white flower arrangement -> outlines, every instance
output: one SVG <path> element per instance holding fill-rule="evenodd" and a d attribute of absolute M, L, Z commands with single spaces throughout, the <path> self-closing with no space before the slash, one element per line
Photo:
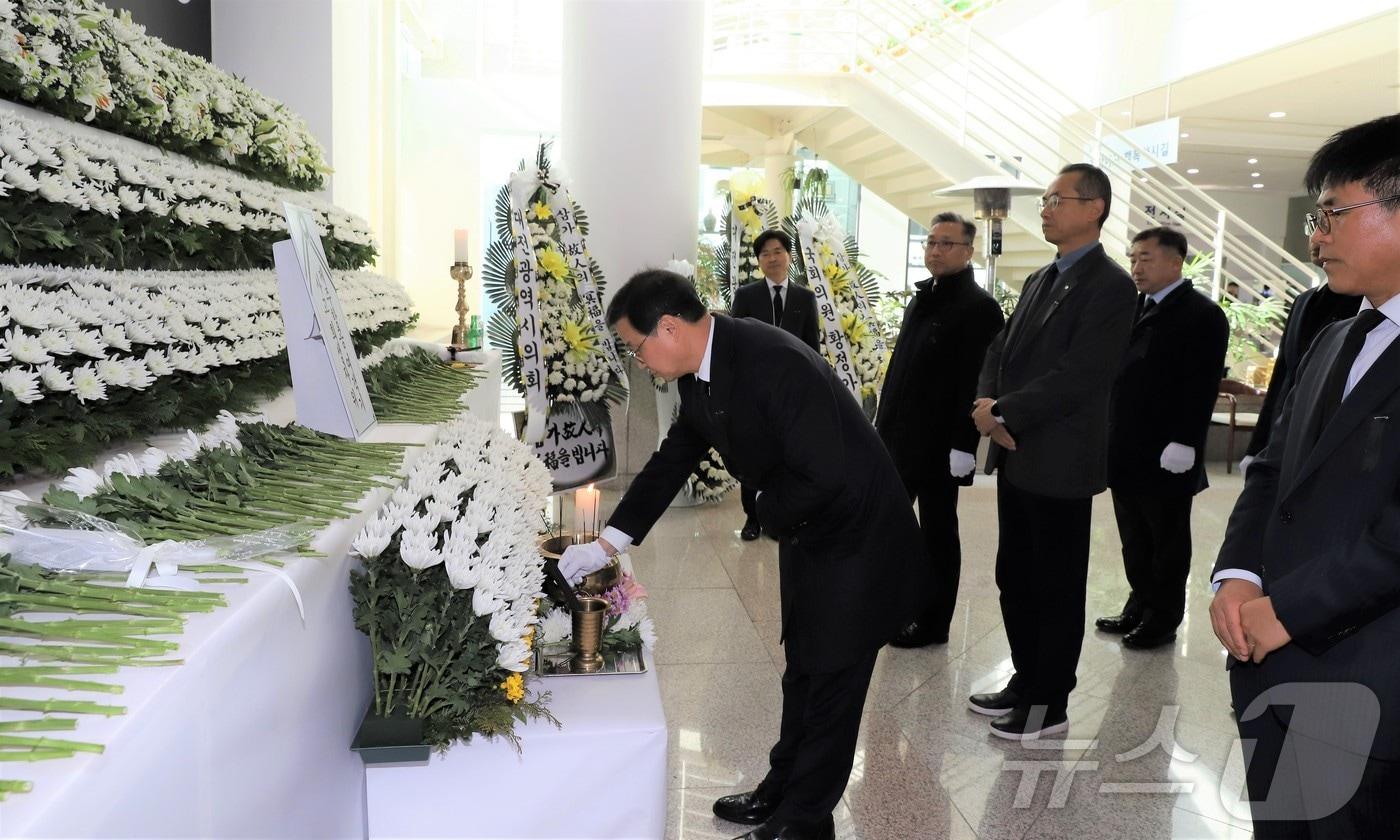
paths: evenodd
<path fill-rule="evenodd" d="M 841 329 L 844 335 L 852 366 L 861 389 L 861 401 L 868 404 L 877 399 L 890 355 L 882 334 L 880 324 L 870 309 L 862 304 L 864 290 L 852 254 L 848 254 L 843 231 L 831 216 L 827 214 L 818 226 L 813 241 L 819 268 L 827 282 L 834 300 Z M 832 351 L 822 330 L 822 349 L 829 361 L 834 364 Z"/>
<path fill-rule="evenodd" d="M 177 442 L 169 448 L 150 446 L 139 455 L 124 453 L 107 459 L 94 468 L 82 467 L 71 469 L 58 484 L 60 489 L 73 492 L 81 500 L 98 493 L 116 475 L 132 478 L 157 474 L 166 463 L 192 460 L 201 452 L 209 449 L 228 448 L 238 452 L 242 447 L 238 437 L 239 418 L 224 410 L 203 434 L 188 429 L 177 436 Z M 242 419 L 248 422 L 263 418 L 249 416 Z"/>
<path fill-rule="evenodd" d="M 132 22 L 128 12 L 116 13 L 93 0 L 29 0 L 19 3 L 0 1 L 0 87 L 10 98 L 26 100 L 67 117 L 93 123 L 174 150 L 188 152 L 307 190 L 321 187 L 326 166 L 323 152 L 303 120 L 284 106 L 204 60 L 168 46 Z"/>
<path fill-rule="evenodd" d="M 497 666 L 516 673 L 529 669 L 531 629 L 538 623 L 537 606 L 543 595 L 543 562 L 538 549 L 537 516 L 553 486 L 550 475 L 530 449 L 495 426 L 464 413 L 441 428 L 434 442 L 417 454 L 399 488 L 352 542 L 353 552 L 370 562 L 397 544 L 398 557 L 413 570 L 426 570 L 442 564 L 452 589 L 470 590 L 473 613 L 488 620 L 491 637 L 497 642 Z"/>
<path fill-rule="evenodd" d="M 179 155 L 93 137 L 60 124 L 46 124 L 10 111 L 0 111 L 0 182 L 11 190 L 35 194 L 49 202 L 114 217 L 145 212 L 175 221 L 184 227 L 277 233 L 287 230 L 282 204 L 285 200 L 310 209 L 324 234 L 335 241 L 374 249 L 376 244 L 367 223 L 311 193 L 298 192 L 262 182 L 221 167 L 199 163 Z"/>
<path fill-rule="evenodd" d="M 275 275 L 269 271 L 219 272 L 116 272 L 93 269 L 24 267 L 0 269 L 0 387 L 22 403 L 35 403 L 50 395 L 72 392 L 83 403 L 108 400 L 113 389 L 145 390 L 160 378 L 183 372 L 195 374 L 277 356 L 286 346 Z M 412 319 L 411 303 L 403 288 L 390 279 L 367 272 L 335 272 L 334 279 L 350 329 L 356 332 Z"/>

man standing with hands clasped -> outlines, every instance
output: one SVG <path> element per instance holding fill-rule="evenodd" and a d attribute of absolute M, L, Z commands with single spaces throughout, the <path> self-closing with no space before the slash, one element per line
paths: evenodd
<path fill-rule="evenodd" d="M 890 643 L 898 648 L 947 643 L 957 595 L 961 563 L 957 511 L 958 487 L 971 485 L 979 434 L 969 415 L 987 345 L 1004 324 L 1004 316 L 994 298 L 977 286 L 971 264 L 976 226 L 952 211 L 934 216 L 925 244 L 924 261 L 931 277 L 916 283 L 890 360 L 875 422 L 911 498 L 918 499 L 920 521 L 932 573 L 916 619 Z"/>
<path fill-rule="evenodd" d="M 1268 443 L 1246 473 L 1244 488 L 1231 515 L 1211 581 L 1218 586 L 1210 611 L 1213 628 L 1229 653 L 1230 685 L 1246 761 L 1246 778 L 1257 837 L 1400 837 L 1400 812 L 1394 798 L 1400 787 L 1400 504 L 1400 182 L 1400 114 L 1339 131 L 1313 155 L 1304 185 L 1319 198 L 1305 225 L 1334 292 L 1365 297 L 1356 316 L 1324 328 L 1300 363 Z"/>
<path fill-rule="evenodd" d="M 1106 447 L 1109 391 L 1122 362 L 1132 325 L 1136 294 L 1128 274 L 1108 257 L 1098 239 L 1112 201 L 1108 175 L 1088 163 L 1065 166 L 1040 201 L 1043 235 L 1058 251 L 1057 259 L 1028 278 L 1011 319 L 987 351 L 972 415 L 979 432 L 992 438 L 987 469 L 999 468 L 997 487 L 999 541 L 995 568 L 1003 618 L 1015 673 L 1003 690 L 969 697 L 971 711 L 992 716 L 991 734 L 1008 739 L 1028 740 L 1067 729 L 1067 706 L 1083 641 L 1092 497 L 1106 488 Z"/>
<path fill-rule="evenodd" d="M 567 548 L 560 569 L 572 581 L 606 564 L 607 557 L 644 538 L 704 454 L 713 446 L 736 476 L 756 487 L 756 511 L 765 530 L 779 537 L 779 583 L 786 668 L 783 675 L 781 727 L 766 777 L 753 791 L 721 797 L 712 808 L 723 820 L 756 825 L 742 840 L 832 840 L 833 816 L 852 769 L 863 704 L 879 649 L 908 623 L 926 566 L 918 526 L 893 464 L 856 399 L 817 353 L 786 332 L 753 320 L 708 314 L 688 280 L 668 271 L 645 271 L 633 277 L 616 292 L 606 316 L 637 362 L 656 375 L 676 382 L 681 399 L 681 415 L 630 486 L 597 542 Z"/>
<path fill-rule="evenodd" d="M 765 230 L 754 239 L 753 249 L 765 278 L 763 283 L 754 282 L 744 285 L 735 292 L 730 312 L 734 318 L 747 317 L 776 326 L 795 336 L 820 353 L 818 317 L 815 295 L 812 291 L 789 281 L 792 241 L 787 234 L 779 230 Z M 750 482 L 741 485 L 741 500 L 746 519 L 740 535 L 744 541 L 757 540 L 761 530 L 754 500 L 755 489 Z"/>
<path fill-rule="evenodd" d="M 1131 276 L 1141 295 L 1125 363 L 1113 388 L 1109 443 L 1109 481 L 1130 594 L 1119 615 L 1097 619 L 1098 630 L 1123 634 L 1123 647 L 1149 649 L 1172 643 L 1185 609 L 1185 591 L 1192 553 L 1190 520 L 1193 497 L 1208 485 L 1204 468 L 1204 448 L 1227 349 L 1229 326 L 1221 307 L 1194 289 L 1181 273 L 1187 250 L 1187 238 L 1177 230 L 1158 226 L 1136 234 L 1130 248 Z"/>

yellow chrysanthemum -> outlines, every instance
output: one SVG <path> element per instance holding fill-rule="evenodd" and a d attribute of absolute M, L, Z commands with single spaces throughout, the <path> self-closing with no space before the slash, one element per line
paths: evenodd
<path fill-rule="evenodd" d="M 590 327 L 580 322 L 572 320 L 565 320 L 562 325 L 563 337 L 568 349 L 564 352 L 567 358 L 576 363 L 585 361 L 594 350 L 596 345 L 596 336 Z"/>
<path fill-rule="evenodd" d="M 552 211 L 546 203 L 542 202 L 535 202 L 532 206 L 532 212 L 536 220 L 544 220 L 552 218 Z"/>
<path fill-rule="evenodd" d="M 850 275 L 849 271 L 841 270 L 839 266 L 835 264 L 831 264 L 828 268 L 827 273 L 833 296 L 841 296 L 845 294 L 849 291 L 850 283 Z"/>
<path fill-rule="evenodd" d="M 523 699 L 525 694 L 524 687 L 524 681 L 522 675 L 518 673 L 513 673 L 504 681 L 499 686 L 504 692 L 507 700 L 513 703 L 518 703 Z"/>
<path fill-rule="evenodd" d="M 536 626 L 531 626 L 522 638 L 522 640 L 528 649 L 533 649 L 533 641 L 536 634 Z"/>
<path fill-rule="evenodd" d="M 841 324 L 843 331 L 852 344 L 857 346 L 863 343 L 869 334 L 869 328 L 867 324 L 859 319 L 854 313 L 846 313 L 841 316 Z"/>
<path fill-rule="evenodd" d="M 541 272 L 559 280 L 565 279 L 568 275 L 568 265 L 563 255 L 553 248 L 545 248 L 538 252 L 538 263 Z"/>
<path fill-rule="evenodd" d="M 834 252 L 828 243 L 824 242 L 817 242 L 818 252 L 821 263 L 826 264 L 831 263 L 835 258 Z"/>

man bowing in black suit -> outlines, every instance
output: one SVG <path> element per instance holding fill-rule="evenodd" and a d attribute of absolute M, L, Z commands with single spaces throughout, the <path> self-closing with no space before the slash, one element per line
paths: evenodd
<path fill-rule="evenodd" d="M 688 280 L 667 271 L 647 271 L 634 276 L 615 293 L 607 317 L 636 360 L 654 374 L 676 382 L 681 399 L 681 415 L 621 500 L 598 541 L 565 550 L 560 569 L 572 580 L 603 565 L 611 555 L 644 538 L 709 447 L 717 449 L 733 473 L 757 488 L 757 513 L 764 529 L 778 536 L 782 637 L 786 656 L 781 727 L 767 776 L 754 791 L 719 798 L 713 812 L 729 821 L 759 825 L 743 837 L 749 840 L 833 838 L 832 814 L 850 775 L 863 704 L 878 650 L 909 621 L 925 565 L 918 526 L 891 460 L 855 398 L 818 354 L 785 332 L 753 320 L 708 314 Z"/>
<path fill-rule="evenodd" d="M 998 468 L 998 547 L 995 572 L 1014 673 L 1004 690 L 969 697 L 969 707 L 977 713 L 995 716 L 990 733 L 1007 739 L 1028 740 L 1067 729 L 1067 699 L 1073 688 L 1084 631 L 1092 497 L 1106 489 L 1108 396 L 1124 355 L 1133 320 L 1135 296 L 1132 280 L 1105 252 L 1098 240 L 1111 205 L 1111 184 L 1105 172 L 1089 164 L 1072 164 L 1061 171 L 1040 201 L 1044 237 L 1058 248 L 1057 259 L 1031 276 L 1005 329 L 991 342 L 983 367 L 972 417 L 979 431 L 991 438 L 988 468 Z"/>
<path fill-rule="evenodd" d="M 1130 594 L 1119 615 L 1097 619 L 1096 626 L 1106 632 L 1123 634 L 1122 645 L 1145 650 L 1170 643 L 1185 612 L 1185 589 L 1192 553 L 1190 519 L 1193 496 L 1207 486 L 1204 467 L 1204 448 L 1228 342 L 1229 324 L 1220 306 L 1194 289 L 1181 273 L 1188 246 L 1183 233 L 1160 226 L 1137 233 L 1130 248 L 1131 276 L 1141 295 L 1125 363 L 1115 383 L 1112 398 L 1108 461 L 1110 486 Z"/>
<path fill-rule="evenodd" d="M 1005 316 L 992 296 L 977 286 L 971 264 L 976 225 L 953 212 L 934 216 L 925 245 L 924 260 L 931 277 L 915 284 L 916 292 L 909 304 L 889 364 L 875 422 L 910 496 L 918 500 L 919 518 L 932 571 L 918 616 L 892 643 L 899 648 L 946 643 L 957 597 L 961 560 L 957 512 L 958 487 L 971 484 L 980 436 L 969 414 L 986 348 L 1003 324 Z"/>
<path fill-rule="evenodd" d="M 750 283 L 735 291 L 730 314 L 736 318 L 746 317 L 777 326 L 795 336 L 820 353 L 818 317 L 815 295 L 811 290 L 789 282 L 792 242 L 787 234 L 779 230 L 765 230 L 754 240 L 753 248 L 766 281 Z M 755 488 L 749 483 L 741 483 L 741 500 L 746 519 L 740 537 L 747 542 L 757 539 L 761 531 L 754 502 Z"/>
<path fill-rule="evenodd" d="M 1400 788 L 1400 521 L 1400 318 L 1400 114 L 1339 131 L 1314 154 L 1304 180 L 1309 193 L 1319 194 L 1317 210 L 1307 216 L 1306 227 L 1334 292 L 1365 296 L 1357 315 L 1324 328 L 1301 361 L 1266 447 L 1247 471 L 1244 488 L 1231 515 L 1212 579 L 1218 586 L 1210 611 L 1213 629 L 1230 654 L 1230 682 L 1239 731 L 1245 745 L 1246 777 L 1256 837 L 1400 837 L 1400 812 L 1393 801 Z"/>

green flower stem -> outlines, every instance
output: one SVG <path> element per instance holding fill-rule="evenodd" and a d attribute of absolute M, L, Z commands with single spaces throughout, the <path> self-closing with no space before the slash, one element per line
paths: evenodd
<path fill-rule="evenodd" d="M 67 700 L 29 700 L 14 698 L 0 697 L 0 710 L 38 712 L 46 714 L 54 713 L 77 714 L 95 714 L 109 717 L 126 714 L 127 708 L 120 706 L 102 705 L 89 701 Z"/>
<path fill-rule="evenodd" d="M 3 799 L 4 795 L 10 793 L 29 793 L 32 789 L 32 783 L 27 781 L 5 780 L 0 778 L 0 799 Z"/>
<path fill-rule="evenodd" d="M 72 758 L 74 750 L 40 749 L 30 749 L 22 750 L 0 749 L 0 762 L 10 762 L 19 761 L 28 762 Z"/>
<path fill-rule="evenodd" d="M 73 612 L 102 612 L 141 616 L 167 618 L 180 618 L 180 613 L 173 610 L 151 607 L 135 606 L 121 603 L 114 600 L 71 596 L 46 595 L 33 592 L 25 593 L 0 593 L 0 605 L 9 604 L 19 605 L 14 608 L 14 612 L 50 612 L 57 609 Z"/>
<path fill-rule="evenodd" d="M 77 729 L 77 718 L 58 718 L 46 717 L 33 719 L 0 722 L 0 732 L 39 731 L 72 731 Z"/>
<path fill-rule="evenodd" d="M 30 737 L 7 735 L 0 735 L 0 748 L 18 748 L 65 750 L 72 752 L 102 753 L 104 749 L 103 745 L 42 737 Z"/>
<path fill-rule="evenodd" d="M 58 689 L 72 691 L 81 691 L 114 694 L 123 693 L 123 686 L 116 684 L 109 684 L 83 680 L 64 679 L 40 675 L 33 675 L 27 678 L 17 675 L 12 675 L 7 677 L 0 677 L 0 686 L 7 686 L 14 687 L 23 686 Z"/>
<path fill-rule="evenodd" d="M 13 673 L 18 672 L 29 674 L 45 674 L 49 675 L 60 674 L 73 675 L 82 674 L 86 675 L 93 674 L 114 674 L 118 672 L 118 668 L 114 665 L 111 666 L 26 666 L 18 668 L 0 668 L 0 679 Z"/>

